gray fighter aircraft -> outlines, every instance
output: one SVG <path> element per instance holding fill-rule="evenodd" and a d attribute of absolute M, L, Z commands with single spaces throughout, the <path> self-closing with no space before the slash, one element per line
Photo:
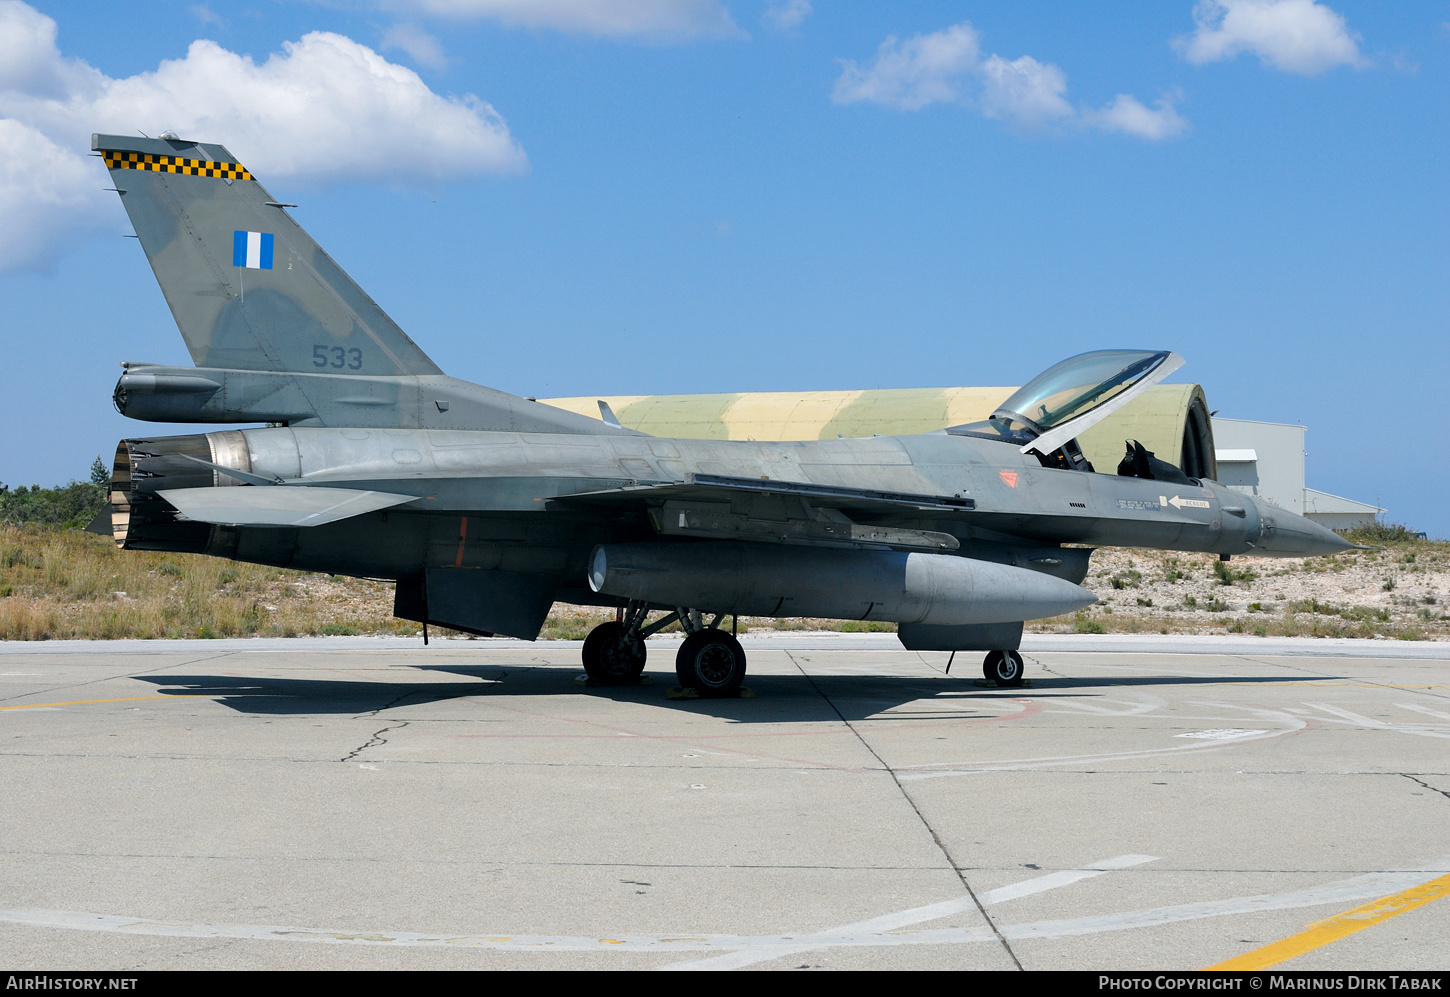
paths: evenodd
<path fill-rule="evenodd" d="M 1082 586 L 1090 543 L 1236 554 L 1303 556 L 1346 550 L 1347 541 L 1306 519 L 1184 473 L 1132 444 L 1116 475 L 1092 472 L 1074 437 L 1183 363 L 1167 351 L 1112 350 L 1083 354 L 1052 367 L 1020 389 L 989 420 L 922 435 L 777 443 L 656 438 L 621 428 L 603 403 L 600 421 L 446 376 L 224 147 L 161 137 L 93 136 L 93 148 L 103 158 L 196 367 L 126 362 L 113 399 L 124 416 L 156 422 L 271 423 L 272 427 L 120 441 L 113 470 L 110 531 L 121 548 L 193 552 L 257 563 L 396 581 L 396 616 L 478 634 L 536 638 L 553 601 L 616 608 L 616 619 L 595 628 L 583 645 L 583 667 L 598 682 L 632 682 L 645 667 L 645 638 L 676 620 L 688 634 L 675 658 L 679 681 L 705 695 L 731 694 L 745 675 L 746 654 L 722 621 L 737 614 L 893 621 L 907 649 L 985 650 L 984 675 L 1001 685 L 1020 684 L 1022 621 L 1068 613 L 1096 601 Z"/>

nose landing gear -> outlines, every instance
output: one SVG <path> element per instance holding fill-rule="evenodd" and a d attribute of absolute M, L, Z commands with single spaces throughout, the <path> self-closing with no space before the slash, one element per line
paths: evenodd
<path fill-rule="evenodd" d="M 1024 663 L 1020 654 L 1016 650 L 990 651 L 983 661 L 983 674 L 986 680 L 1000 687 L 1015 687 L 1023 685 Z"/>

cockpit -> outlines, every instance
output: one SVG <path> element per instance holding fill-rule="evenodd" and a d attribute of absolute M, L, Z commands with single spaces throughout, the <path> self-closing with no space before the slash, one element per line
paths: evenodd
<path fill-rule="evenodd" d="M 1183 365 L 1183 359 L 1170 351 L 1104 350 L 1084 353 L 1055 364 L 1022 386 L 1000 405 L 987 420 L 949 428 L 947 433 L 1015 444 L 1025 453 L 1033 452 L 1044 466 L 1073 470 L 1094 471 L 1075 438 Z"/>

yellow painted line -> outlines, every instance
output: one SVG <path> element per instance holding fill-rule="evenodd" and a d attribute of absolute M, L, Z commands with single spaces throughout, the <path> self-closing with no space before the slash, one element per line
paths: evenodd
<path fill-rule="evenodd" d="M 137 697 L 128 697 L 112 699 L 100 699 L 40 704 L 33 704 L 6 706 L 0 706 L 0 710 L 15 710 L 75 705 L 161 699 L 196 698 L 208 698 L 217 694 L 177 694 L 175 695 L 157 695 Z"/>
<path fill-rule="evenodd" d="M 1416 887 L 1382 898 L 1308 926 L 1303 932 L 1210 967 L 1209 970 L 1248 971 L 1267 969 L 1442 897 L 1450 894 L 1450 873 Z"/>

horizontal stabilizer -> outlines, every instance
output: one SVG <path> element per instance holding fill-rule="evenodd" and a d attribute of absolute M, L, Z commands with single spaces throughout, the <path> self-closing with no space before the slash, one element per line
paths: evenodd
<path fill-rule="evenodd" d="M 309 527 L 326 524 L 413 501 L 415 496 L 374 491 L 314 486 L 219 486 L 159 490 L 158 494 L 189 520 L 224 525 Z"/>

